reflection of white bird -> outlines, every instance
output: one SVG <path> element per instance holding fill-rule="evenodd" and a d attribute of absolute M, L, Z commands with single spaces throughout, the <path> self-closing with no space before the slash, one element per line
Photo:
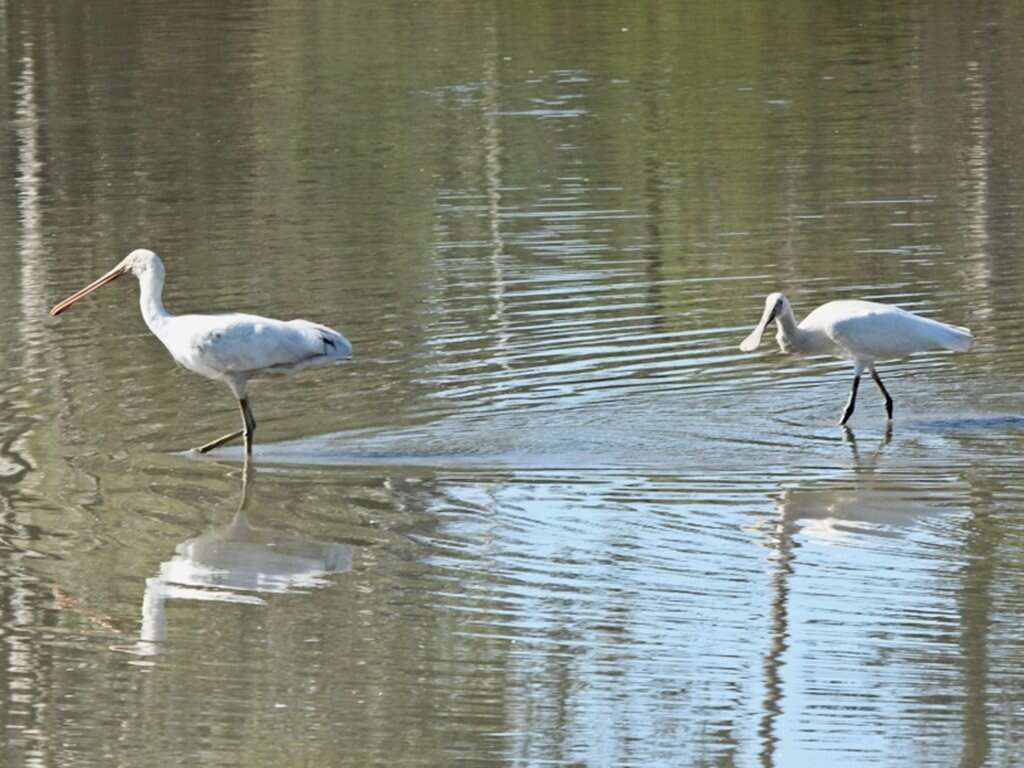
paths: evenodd
<path fill-rule="evenodd" d="M 151 250 L 137 249 L 106 274 L 54 306 L 49 313 L 55 316 L 97 289 L 125 274 L 132 273 L 138 278 L 140 289 L 140 307 L 146 324 L 180 365 L 208 378 L 225 382 L 235 395 L 242 413 L 243 429 L 212 441 L 196 449 L 203 453 L 244 435 L 246 453 L 251 454 L 255 422 L 247 397 L 249 379 L 271 374 L 290 374 L 309 367 L 351 359 L 351 345 L 345 337 L 330 328 L 303 320 L 283 321 L 245 314 L 200 315 L 196 314 L 173 316 L 165 310 L 161 299 L 165 273 L 162 261 Z"/>
<path fill-rule="evenodd" d="M 820 539 L 839 539 L 855 533 L 895 537 L 920 518 L 947 512 L 962 490 L 945 484 L 935 489 L 926 484 L 915 485 L 912 480 L 900 480 L 898 475 L 896 479 L 874 478 L 859 482 L 824 480 L 804 486 L 784 490 L 777 498 L 777 505 L 783 520 L 790 524 L 799 523 L 804 533 Z"/>
<path fill-rule="evenodd" d="M 774 319 L 778 325 L 777 340 L 782 352 L 803 355 L 830 355 L 854 360 L 854 376 L 851 393 L 840 422 L 844 425 L 853 413 L 861 374 L 867 369 L 884 396 L 888 418 L 892 419 L 893 401 L 875 370 L 876 360 L 902 357 L 917 352 L 935 349 L 968 351 L 973 343 L 973 336 L 968 329 L 949 325 L 916 315 L 894 306 L 859 300 L 841 300 L 829 302 L 815 309 L 798 326 L 789 302 L 781 293 L 772 293 L 767 297 L 762 318 L 750 335 L 741 343 L 740 350 L 747 352 L 756 349 L 768 324 Z"/>
<path fill-rule="evenodd" d="M 259 594 L 294 592 L 329 586 L 333 583 L 328 576 L 352 570 L 353 546 L 344 543 L 316 541 L 287 533 L 251 526 L 246 511 L 249 503 L 251 467 L 247 461 L 243 473 L 241 498 L 236 514 L 230 523 L 179 544 L 172 558 L 161 564 L 159 575 L 146 580 L 143 602 L 141 638 L 146 644 L 166 640 L 167 600 L 178 599 L 254 604 L 265 603 Z"/>
<path fill-rule="evenodd" d="M 883 451 L 891 440 L 891 429 L 887 428 L 881 441 L 874 451 L 862 457 L 852 431 L 845 428 L 845 438 L 853 453 L 852 474 L 842 473 L 837 476 L 817 479 L 784 490 L 776 499 L 781 518 L 786 527 L 799 525 L 802 533 L 822 540 L 834 540 L 848 537 L 852 534 L 871 534 L 895 538 L 921 518 L 950 512 L 965 502 L 963 483 L 952 482 L 940 472 L 933 475 L 922 471 L 920 467 L 881 469 Z"/>

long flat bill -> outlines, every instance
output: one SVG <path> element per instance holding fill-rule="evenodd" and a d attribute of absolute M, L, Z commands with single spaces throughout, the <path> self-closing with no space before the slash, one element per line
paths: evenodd
<path fill-rule="evenodd" d="M 52 307 L 49 312 L 49 316 L 56 316 L 81 299 L 85 297 L 101 287 L 123 275 L 126 271 L 125 268 L 119 265 L 88 285 L 68 297 Z"/>
<path fill-rule="evenodd" d="M 756 350 L 760 343 L 767 323 L 762 321 L 741 343 L 739 347 L 741 351 L 748 352 Z"/>
<path fill-rule="evenodd" d="M 752 332 L 743 340 L 739 346 L 740 350 L 746 352 L 754 351 L 759 345 L 761 341 L 763 333 L 769 324 L 775 317 L 776 305 L 772 299 L 776 294 L 771 294 L 766 300 L 766 304 L 759 322 Z"/>

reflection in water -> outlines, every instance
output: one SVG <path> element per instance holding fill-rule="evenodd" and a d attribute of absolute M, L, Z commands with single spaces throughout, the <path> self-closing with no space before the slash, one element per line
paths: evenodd
<path fill-rule="evenodd" d="M 30 339 L 44 318 L 46 275 L 43 238 L 44 231 L 40 197 L 43 163 L 39 142 L 40 121 L 36 99 L 36 77 L 32 45 L 27 42 L 25 54 L 19 62 L 22 68 L 17 91 L 17 106 L 14 124 L 18 141 L 17 175 L 14 180 L 17 193 L 18 216 L 20 226 L 19 249 L 21 272 L 22 335 Z"/>
<path fill-rule="evenodd" d="M 247 514 L 253 481 L 252 464 L 246 460 L 243 471 L 241 494 L 237 510 L 231 522 L 179 544 L 173 557 L 161 565 L 159 575 L 148 579 L 143 600 L 140 639 L 146 644 L 166 641 L 166 603 L 168 599 L 180 599 L 257 604 L 263 604 L 263 600 L 253 593 L 280 593 L 331 585 L 326 576 L 349 571 L 352 567 L 352 546 L 340 543 L 315 541 L 251 525 Z M 157 646 L 148 646 L 152 652 Z"/>
<path fill-rule="evenodd" d="M 8 188 L 0 193 L 0 319 L 12 330 L 0 343 L 0 717 L 7 764 L 98 765 L 112 747 L 130 764 L 287 764 L 297 750 L 329 764 L 855 765 L 977 765 L 1019 763 L 1021 569 L 1024 338 L 1020 313 L 1019 88 L 1024 17 L 1003 0 L 933 14 L 920 4 L 772 5 L 737 17 L 727 4 L 586 4 L 569 17 L 557 3 L 510 13 L 508 5 L 311 3 L 305 15 L 270 13 L 264 4 L 138 3 L 10 4 L 0 45 L 9 105 Z M 340 377 L 304 378 L 304 395 L 266 388 L 268 458 L 282 462 L 216 530 L 173 547 L 206 526 L 195 515 L 221 494 L 204 464 L 162 455 L 223 416 L 180 410 L 209 384 L 167 371 L 138 318 L 125 318 L 114 294 L 56 328 L 44 319 L 56 286 L 89 277 L 108 255 L 145 241 L 175 254 L 174 304 L 252 308 L 264 294 L 287 317 L 324 306 L 369 354 Z M 741 309 L 769 285 L 783 287 L 809 307 L 840 294 L 900 304 L 929 315 L 951 305 L 979 335 L 978 352 L 955 362 L 925 354 L 892 367 L 894 381 L 913 376 L 893 442 L 835 440 L 830 403 L 841 365 L 738 355 Z M 134 643 L 146 587 L 142 654 L 161 653 L 159 665 L 108 654 L 111 643 Z M 328 583 L 355 557 L 366 563 L 335 587 L 292 596 L 273 593 Z M 381 542 L 356 551 L 252 527 L 301 530 L 321 542 Z"/>
<path fill-rule="evenodd" d="M 843 437 L 850 448 L 852 460 L 852 474 L 822 480 L 783 490 L 777 499 L 780 524 L 790 528 L 799 525 L 801 533 L 823 540 L 834 540 L 867 533 L 885 536 L 897 536 L 901 530 L 918 519 L 951 508 L 951 493 L 965 490 L 950 482 L 945 474 L 931 482 L 927 476 L 922 476 L 922 467 L 909 467 L 905 472 L 895 468 L 886 472 L 880 471 L 880 460 L 892 439 L 892 428 L 890 424 L 877 446 L 869 453 L 863 453 L 853 432 L 847 428 Z"/>
<path fill-rule="evenodd" d="M 917 520 L 949 510 L 951 506 L 951 487 L 945 475 L 933 485 L 923 478 L 919 467 L 906 473 L 880 471 L 881 458 L 892 441 L 892 426 L 889 422 L 876 447 L 868 453 L 862 452 L 853 430 L 843 427 L 844 442 L 849 446 L 852 462 L 850 475 L 820 480 L 784 490 L 776 498 L 777 515 L 769 536 L 769 545 L 773 553 L 774 571 L 771 577 L 770 638 L 763 664 L 765 692 L 759 734 L 761 742 L 760 763 L 765 767 L 783 764 L 778 755 L 779 719 L 785 715 L 786 686 L 783 673 L 789 648 L 795 644 L 801 648 L 805 638 L 794 638 L 791 623 L 791 581 L 801 568 L 798 559 L 802 535 L 822 543 L 844 543 L 855 547 L 867 541 L 863 536 L 897 537 Z M 952 491 L 966 497 L 965 489 L 954 485 Z M 823 587 L 818 597 L 824 602 L 829 598 Z"/>
<path fill-rule="evenodd" d="M 776 525 L 771 535 L 771 546 L 774 551 L 774 568 L 771 577 L 771 596 L 769 612 L 769 632 L 768 647 L 762 663 L 764 692 L 761 717 L 758 729 L 760 748 L 758 755 L 761 765 L 767 768 L 775 765 L 779 739 L 777 721 L 782 711 L 783 688 L 781 671 L 789 642 L 789 580 L 794 570 L 795 546 L 791 528 L 783 518 Z"/>

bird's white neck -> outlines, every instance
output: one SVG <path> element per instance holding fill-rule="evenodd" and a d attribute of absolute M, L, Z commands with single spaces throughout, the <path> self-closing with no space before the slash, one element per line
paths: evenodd
<path fill-rule="evenodd" d="M 791 308 L 787 303 L 785 307 L 775 318 L 778 330 L 776 337 L 781 350 L 787 353 L 792 352 L 801 353 L 807 345 L 804 332 L 799 327 Z"/>
<path fill-rule="evenodd" d="M 144 272 L 139 276 L 140 298 L 140 307 L 142 315 L 149 329 L 157 336 L 162 339 L 162 330 L 166 322 L 171 316 L 164 307 L 162 300 L 162 295 L 164 276 L 162 269 L 151 269 Z"/>

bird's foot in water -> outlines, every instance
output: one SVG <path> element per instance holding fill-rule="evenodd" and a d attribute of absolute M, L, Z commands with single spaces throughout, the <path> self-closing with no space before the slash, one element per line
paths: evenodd
<path fill-rule="evenodd" d="M 195 453 L 203 454 L 207 453 L 213 449 L 239 438 L 244 435 L 244 431 L 240 430 L 228 434 L 202 445 L 192 449 Z"/>

